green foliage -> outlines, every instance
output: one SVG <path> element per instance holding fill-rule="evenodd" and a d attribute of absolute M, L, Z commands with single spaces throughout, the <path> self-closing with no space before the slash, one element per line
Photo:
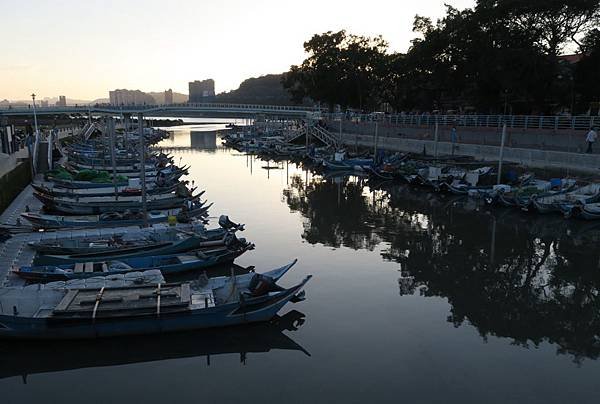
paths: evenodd
<path fill-rule="evenodd" d="M 519 0 L 479 0 L 474 8 L 461 10 L 448 6 L 444 17 L 434 23 L 429 18 L 416 15 L 412 29 L 417 35 L 406 54 L 388 53 L 388 45 L 381 37 L 371 38 L 352 35 L 342 31 L 315 35 L 303 45 L 308 56 L 300 66 L 292 66 L 281 82 L 295 102 L 308 98 L 331 105 L 371 110 L 377 109 L 381 103 L 388 103 L 397 110 L 423 110 L 472 108 L 482 112 L 510 113 L 553 112 L 576 103 L 582 109 L 596 87 L 589 83 L 598 83 L 598 31 L 593 29 L 599 23 L 600 5 L 599 0 L 533 0 L 526 2 Z M 576 73 L 572 65 L 561 61 L 557 56 L 566 49 L 578 45 L 587 53 Z"/>
<path fill-rule="evenodd" d="M 387 50 L 388 44 L 380 37 L 372 38 L 348 34 L 344 31 L 330 32 L 314 36 L 304 44 L 304 48 L 309 57 L 299 66 L 292 66 L 282 81 L 284 86 L 296 101 L 308 96 L 315 100 L 323 102 L 331 106 L 339 104 L 345 107 L 361 108 L 370 108 L 376 106 L 378 102 L 378 93 L 387 63 Z"/>
<path fill-rule="evenodd" d="M 593 29 L 585 37 L 582 44 L 582 48 L 584 55 L 582 59 L 577 65 L 575 72 L 575 88 L 581 99 L 579 103 L 583 106 L 594 104 L 595 107 L 600 109 L 600 29 Z"/>

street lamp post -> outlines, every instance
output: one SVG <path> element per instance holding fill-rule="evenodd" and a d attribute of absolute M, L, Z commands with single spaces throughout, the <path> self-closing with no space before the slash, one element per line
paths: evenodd
<path fill-rule="evenodd" d="M 36 97 L 35 93 L 32 93 L 31 98 L 32 96 L 33 104 L 33 109 L 34 123 L 34 127 L 36 135 L 37 137 L 38 133 L 38 127 L 36 111 L 35 97 Z"/>
<path fill-rule="evenodd" d="M 32 163 L 33 175 L 37 174 L 38 168 L 38 163 L 37 161 L 39 145 L 39 135 L 37 119 L 35 101 L 35 97 L 36 97 L 35 93 L 32 93 L 31 98 L 32 96 L 33 104 L 34 127 L 35 131 L 33 148 Z"/>

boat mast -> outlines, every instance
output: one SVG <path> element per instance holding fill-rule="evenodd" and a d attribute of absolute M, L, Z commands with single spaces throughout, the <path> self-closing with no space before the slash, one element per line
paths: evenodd
<path fill-rule="evenodd" d="M 110 139 L 111 159 L 113 175 L 113 181 L 115 196 L 116 200 L 118 200 L 117 179 L 115 147 L 116 149 L 116 138 L 115 140 L 116 135 L 115 122 L 113 117 L 108 117 L 108 128 Z"/>
<path fill-rule="evenodd" d="M 142 198 L 143 222 L 143 227 L 148 227 L 147 207 L 146 194 L 146 187 L 145 164 L 145 141 L 143 127 L 143 113 L 139 112 L 138 115 L 138 121 L 139 137 L 141 156 L 141 177 L 140 175 L 142 190 Z"/>

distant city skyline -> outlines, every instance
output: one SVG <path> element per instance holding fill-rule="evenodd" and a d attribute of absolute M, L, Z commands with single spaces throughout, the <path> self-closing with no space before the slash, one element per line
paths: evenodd
<path fill-rule="evenodd" d="M 189 82 L 213 77 L 217 93 L 234 89 L 245 79 L 272 73 L 281 73 L 304 59 L 303 43 L 316 33 L 345 29 L 351 33 L 373 36 L 381 34 L 389 43 L 392 51 L 406 51 L 415 35 L 412 31 L 412 22 L 416 13 L 435 20 L 444 14 L 444 2 L 459 8 L 472 7 L 474 0 L 430 0 L 392 4 L 388 1 L 376 0 L 366 3 L 355 0 L 323 2 L 308 0 L 293 8 L 285 7 L 279 2 L 268 0 L 253 2 L 251 6 L 240 0 L 224 0 L 218 3 L 207 3 L 190 0 L 176 0 L 166 3 L 155 0 L 104 1 L 96 3 L 67 0 L 60 2 L 28 0 L 21 2 L 0 2 L 0 25 L 5 33 L 0 58 L 0 99 L 27 100 L 34 91 L 40 99 L 66 95 L 68 99 L 91 100 L 108 97 L 108 91 L 119 88 L 146 91 L 162 91 L 169 88 L 178 93 L 187 93 Z"/>

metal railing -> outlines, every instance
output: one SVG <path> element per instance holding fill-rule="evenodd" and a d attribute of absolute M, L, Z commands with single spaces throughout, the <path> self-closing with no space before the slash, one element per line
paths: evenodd
<path fill-rule="evenodd" d="M 126 112 L 189 111 L 197 110 L 212 111 L 250 111 L 258 113 L 265 112 L 287 112 L 310 113 L 320 110 L 318 108 L 306 106 L 297 106 L 273 105 L 221 103 L 181 103 L 177 104 L 145 105 L 122 105 L 100 104 L 89 105 L 61 106 L 36 106 L 36 112 L 41 113 L 51 111 L 58 114 L 62 113 L 67 114 L 78 113 L 82 114 L 111 112 L 115 113 Z M 0 113 L 33 113 L 33 108 L 26 106 L 1 106 Z"/>
<path fill-rule="evenodd" d="M 593 127 L 600 127 L 600 116 L 550 116 L 528 115 L 465 115 L 399 114 L 363 114 L 361 115 L 342 115 L 345 120 L 360 122 L 372 122 L 376 121 L 385 124 L 403 126 L 417 126 L 430 127 L 436 124 L 449 126 L 453 125 L 463 127 L 478 127 L 497 128 L 502 126 L 505 121 L 508 128 L 519 129 L 576 130 L 587 130 Z M 342 114 L 326 114 L 325 116 L 332 120 L 339 120 Z"/>
<path fill-rule="evenodd" d="M 338 138 L 326 129 L 319 126 L 310 126 L 311 134 L 329 146 L 338 146 Z"/>
<path fill-rule="evenodd" d="M 286 113 L 290 116 L 312 115 L 312 119 L 316 119 L 320 116 L 332 119 L 339 119 L 341 115 L 346 120 L 361 122 L 377 121 L 391 125 L 406 126 L 432 126 L 437 123 L 441 125 L 454 125 L 464 127 L 479 127 L 498 128 L 506 121 L 508 127 L 514 129 L 585 130 L 595 126 L 600 128 L 600 116 L 562 116 L 518 115 L 450 115 L 426 114 L 385 114 L 381 113 L 363 114 L 330 114 L 318 107 L 277 105 L 222 103 L 181 103 L 177 104 L 149 105 L 119 105 L 101 104 L 68 106 L 64 107 L 54 106 L 40 107 L 36 105 L 36 111 L 41 114 L 67 114 L 110 113 L 115 114 L 140 112 L 145 113 L 170 112 L 219 112 L 252 114 L 259 115 L 263 113 L 272 115 L 278 112 Z M 24 115 L 33 113 L 33 109 L 28 107 L 19 107 L 1 106 L 0 115 Z"/>

